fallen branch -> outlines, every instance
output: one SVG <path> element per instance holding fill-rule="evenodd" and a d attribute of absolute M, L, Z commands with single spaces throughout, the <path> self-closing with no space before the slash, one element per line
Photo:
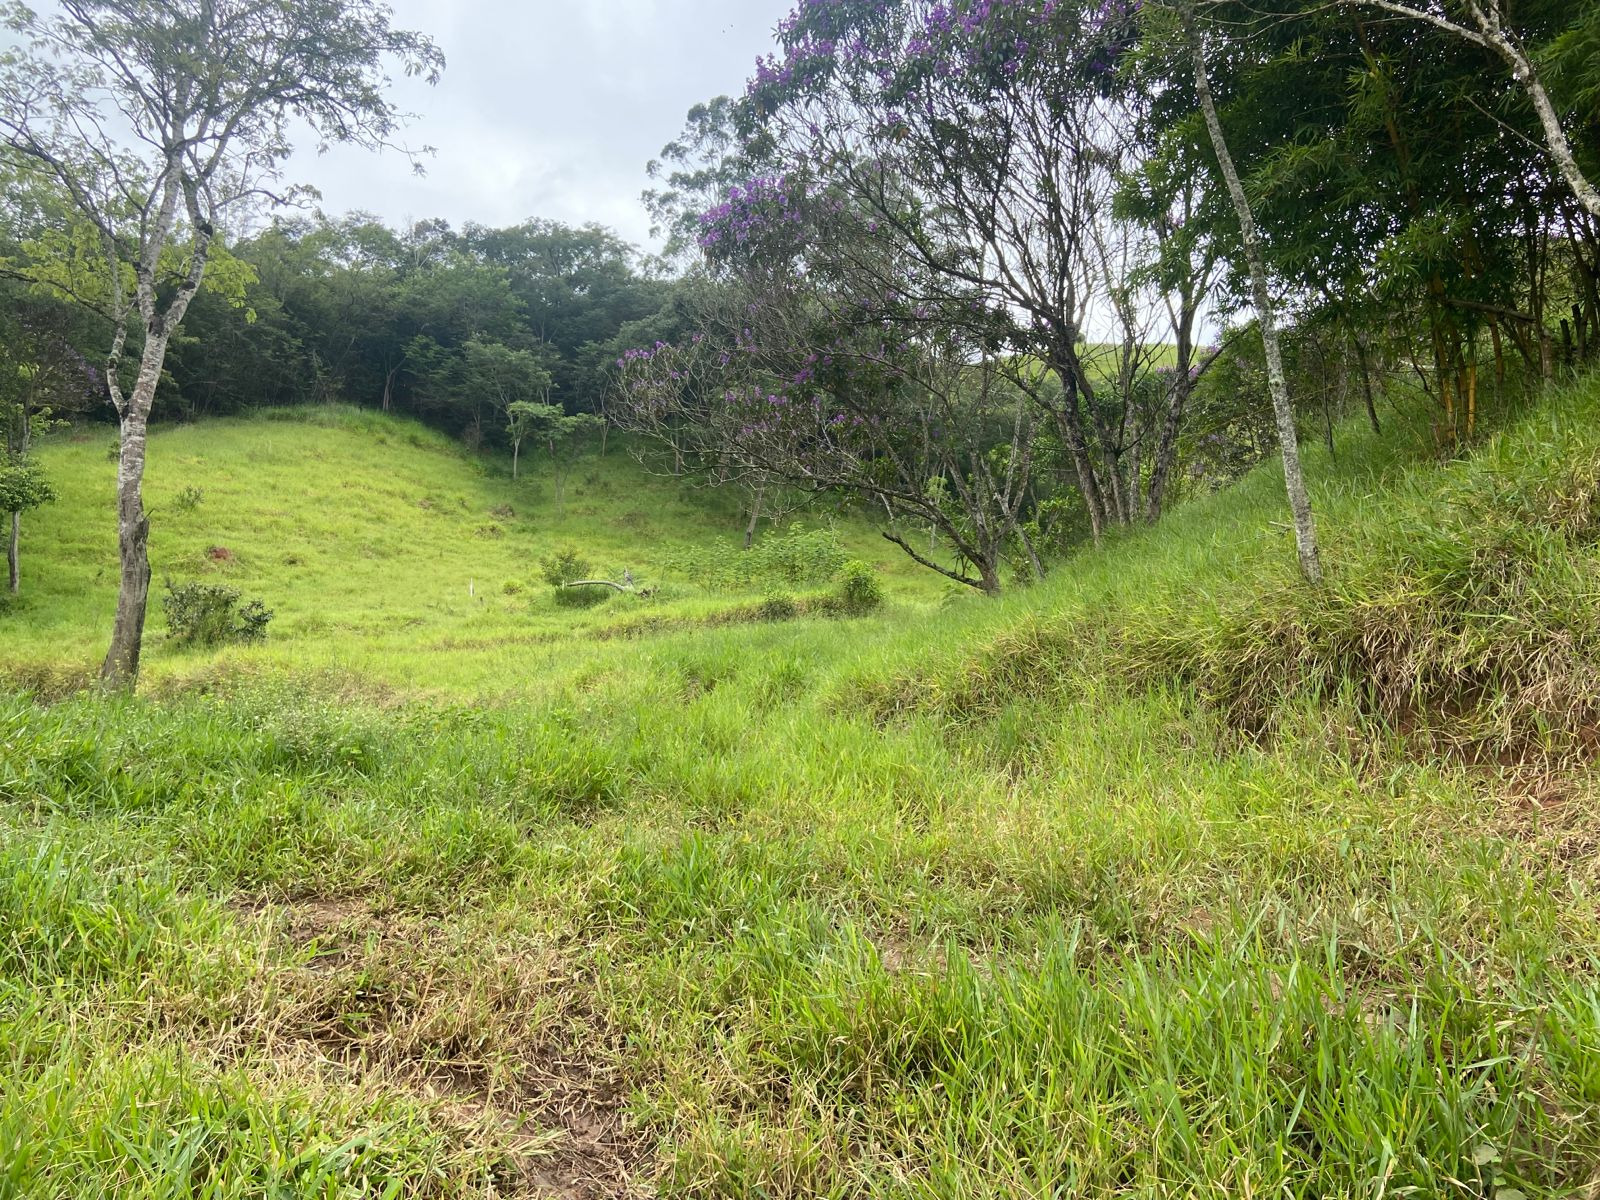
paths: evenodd
<path fill-rule="evenodd" d="M 567 582 L 561 586 L 565 588 L 588 587 L 596 586 L 607 587 L 622 593 L 626 593 L 634 591 L 633 587 L 607 580 L 579 580 Z"/>

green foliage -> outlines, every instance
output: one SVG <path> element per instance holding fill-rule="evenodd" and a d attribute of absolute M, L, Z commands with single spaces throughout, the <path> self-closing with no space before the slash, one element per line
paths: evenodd
<path fill-rule="evenodd" d="M 562 608 L 585 609 L 593 608 L 606 603 L 613 594 L 611 589 L 600 587 L 581 587 L 563 586 L 554 589 L 553 598 L 557 606 Z"/>
<path fill-rule="evenodd" d="M 546 583 L 557 589 L 573 581 L 592 577 L 593 565 L 579 551 L 571 547 L 562 547 L 540 561 L 541 573 Z"/>
<path fill-rule="evenodd" d="M 781 621 L 793 619 L 801 614 L 802 607 L 795 597 L 786 593 L 774 593 L 763 598 L 756 607 L 755 612 L 759 620 L 774 621 Z"/>
<path fill-rule="evenodd" d="M 565 608 L 586 609 L 605 603 L 611 596 L 611 589 L 600 587 L 571 587 L 572 582 L 593 578 L 593 564 L 572 547 L 563 547 L 541 561 L 542 578 L 553 588 L 553 599 L 557 606 Z"/>
<path fill-rule="evenodd" d="M 253 643 L 263 641 L 273 614 L 258 598 L 240 605 L 241 594 L 238 589 L 222 585 L 191 581 L 175 585 L 167 580 L 162 601 L 171 640 L 182 645 L 198 647 L 211 647 L 230 642 Z"/>
<path fill-rule="evenodd" d="M 252 418 L 221 418 L 156 429 L 145 501 L 156 517 L 151 549 L 156 575 L 151 615 L 159 626 L 160 578 L 203 578 L 271 599 L 273 639 L 250 657 L 300 669 L 353 670 L 407 690 L 422 678 L 448 690 L 504 678 L 514 648 L 543 643 L 560 663 L 522 676 L 516 686 L 554 686 L 594 653 L 626 655 L 621 640 L 596 644 L 625 606 L 628 618 L 690 623 L 774 589 L 791 591 L 826 586 L 827 578 L 801 585 L 765 578 L 745 588 L 711 587 L 670 567 L 684 547 L 736 556 L 741 521 L 731 497 L 652 476 L 626 451 L 593 457 L 571 478 L 566 516 L 555 513 L 550 488 L 515 487 L 499 467 L 485 470 L 456 440 L 405 418 L 335 405 L 268 410 Z M 105 615 L 114 603 L 115 528 L 101 510 L 116 469 L 103 456 L 113 438 L 108 428 L 48 437 L 34 448 L 62 495 L 24 525 L 24 552 L 38 561 L 0 633 L 0 675 L 59 680 L 61 663 L 83 668 L 103 650 Z M 621 581 L 626 567 L 650 594 L 621 606 L 614 596 L 581 620 L 549 601 L 539 562 L 564 545 L 580 547 L 594 575 Z M 833 534 L 844 554 L 877 562 L 894 599 L 915 602 L 934 590 L 863 518 L 840 517 Z M 142 671 L 152 687 L 176 686 L 176 679 L 232 670 L 226 648 L 213 664 L 195 655 L 148 655 Z M 204 490 L 200 509 L 175 512 L 172 501 L 190 485 Z M 233 552 L 232 563 L 196 569 L 217 545 Z M 500 538 L 474 537 L 477 527 L 492 521 L 504 529 Z M 506 580 L 521 581 L 527 594 L 503 594 Z M 495 516 L 509 504 L 515 517 Z"/>
<path fill-rule="evenodd" d="M 156 675 L 160 698 L 0 695 L 0 1186 L 24 1200 L 60 1195 L 342 1195 L 485 1196 L 526 1168 L 525 1098 L 550 1085 L 549 1047 L 560 1047 L 563 1093 L 623 1161 L 608 1190 L 657 1181 L 667 1194 L 904 1196 L 908 1186 L 934 1196 L 1234 1194 L 1363 1195 L 1561 1195 L 1587 1186 L 1600 1155 L 1600 940 L 1588 877 L 1596 778 L 1569 685 L 1596 662 L 1600 483 L 1600 385 L 1546 402 L 1473 456 L 1447 465 L 1371 438 L 1336 464 L 1310 451 L 1330 531 L 1328 585 L 1302 588 L 1269 525 L 1282 485 L 1269 467 L 1011 599 L 950 605 L 900 587 L 888 612 L 844 623 L 779 618 L 826 612 L 844 584 L 703 604 L 698 591 L 613 625 L 555 644 L 521 600 L 502 626 L 461 601 L 439 646 L 392 649 L 433 631 L 407 625 L 368 570 L 401 560 L 414 588 L 507 577 L 542 555 L 584 565 L 516 531 L 447 558 L 507 480 L 453 477 L 454 458 L 322 430 L 229 421 L 212 436 L 341 446 L 337 473 L 287 444 L 274 453 L 304 473 L 306 516 L 326 507 L 319 478 L 394 480 L 394 462 L 425 464 L 386 513 L 405 542 L 446 556 L 386 557 L 373 526 L 343 527 L 374 554 L 330 559 L 308 591 L 324 598 L 357 574 L 325 659 L 217 656 L 203 675 Z M 1549 741 L 1451 739 L 1498 716 Z M 241 571 L 268 553 L 212 523 L 168 535 L 246 545 Z M 621 555 L 599 518 L 572 538 L 602 562 Z M 478 633 L 492 670 L 452 676 Z M 1402 722 L 1360 681 L 1400 683 Z M 203 479 L 222 505 L 231 452 Z M 99 469 L 96 445 L 45 449 Z M 472 502 L 421 509 L 414 498 L 460 492 Z"/>
<path fill-rule="evenodd" d="M 50 481 L 41 462 L 30 456 L 23 458 L 6 459 L 0 456 L 0 513 L 27 511 L 55 500 L 58 494 Z"/>
<path fill-rule="evenodd" d="M 674 550 L 667 562 L 667 570 L 715 591 L 730 592 L 746 590 L 765 585 L 802 585 L 828 582 L 843 568 L 849 557 L 836 531 L 830 528 L 807 529 L 797 521 L 785 533 L 763 537 L 747 552 L 729 544 L 704 545 Z"/>
<path fill-rule="evenodd" d="M 204 498 L 204 493 L 202 489 L 193 485 L 188 485 L 181 489 L 171 503 L 171 508 L 175 513 L 182 514 L 193 512 L 200 506 Z"/>
<path fill-rule="evenodd" d="M 840 569 L 835 594 L 842 611 L 847 615 L 860 616 L 874 611 L 882 605 L 884 596 L 882 584 L 873 565 L 856 558 L 845 563 Z"/>

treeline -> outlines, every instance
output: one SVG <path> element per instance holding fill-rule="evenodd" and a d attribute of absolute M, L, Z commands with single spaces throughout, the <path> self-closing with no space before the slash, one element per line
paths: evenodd
<path fill-rule="evenodd" d="M 503 409 L 484 382 L 483 350 L 515 352 L 539 398 L 572 413 L 599 413 L 620 350 L 641 340 L 674 336 L 683 326 L 673 279 L 645 268 L 638 250 L 607 229 L 537 220 L 499 230 L 470 224 L 458 232 L 442 221 L 426 221 L 398 230 L 359 213 L 348 217 L 281 220 L 234 244 L 195 297 L 168 352 L 154 412 L 156 420 L 196 419 L 270 406 L 339 402 L 411 415 L 476 443 L 509 445 Z M 0 278 L 0 346 L 9 401 L 24 401 L 16 381 L 29 381 L 27 405 L 89 420 L 113 418 L 101 370 L 107 333 L 102 315 L 56 290 Z M 38 247 L 40 226 L 11 222 L 0 248 Z"/>
<path fill-rule="evenodd" d="M 238 296 L 204 291 L 196 298 L 166 362 L 171 385 L 161 396 L 157 414 L 202 416 L 264 406 L 335 401 L 411 415 L 477 444 L 509 445 L 503 399 L 485 379 L 484 363 L 491 358 L 520 367 L 522 390 L 572 413 L 598 413 L 619 346 L 673 332 L 672 282 L 642 269 L 638 250 L 603 227 L 571 227 L 539 219 L 501 229 L 470 225 L 458 231 L 442 221 L 423 221 L 397 231 L 365 215 L 334 219 L 281 221 L 230 248 L 253 277 Z"/>

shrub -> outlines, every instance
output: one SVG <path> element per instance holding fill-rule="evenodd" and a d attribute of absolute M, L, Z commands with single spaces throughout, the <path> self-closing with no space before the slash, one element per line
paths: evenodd
<path fill-rule="evenodd" d="M 171 640 L 188 645 L 209 646 L 230 642 L 252 643 L 263 640 L 273 614 L 259 598 L 239 606 L 240 594 L 236 588 L 193 581 L 174 586 L 169 580 L 163 602 Z"/>
<path fill-rule="evenodd" d="M 191 484 L 183 488 L 174 499 L 171 506 L 173 512 L 178 513 L 190 512 L 199 507 L 203 500 L 203 490 Z"/>
<path fill-rule="evenodd" d="M 542 559 L 541 566 L 543 577 L 547 583 L 558 589 L 571 582 L 589 577 L 592 570 L 592 564 L 571 547 L 565 547 Z"/>
<path fill-rule="evenodd" d="M 669 555 L 664 563 L 669 571 L 693 580 L 699 586 L 712 591 L 732 592 L 752 590 L 763 585 L 786 585 L 821 584 L 833 578 L 848 559 L 836 531 L 826 528 L 807 531 L 797 522 L 784 535 L 768 535 L 749 550 L 740 550 L 729 544 L 683 548 Z"/>
<path fill-rule="evenodd" d="M 541 569 L 544 580 L 553 588 L 555 604 L 569 608 L 589 608 L 605 602 L 611 594 L 610 589 L 598 588 L 574 588 L 567 586 L 575 581 L 590 578 L 593 571 L 592 564 L 577 551 L 565 546 L 541 561 Z"/>
<path fill-rule="evenodd" d="M 595 587 L 571 587 L 563 585 L 554 588 L 554 600 L 558 606 L 569 608 L 590 608 L 606 602 L 612 594 L 611 589 Z"/>
<path fill-rule="evenodd" d="M 805 530 L 796 522 L 782 537 L 764 539 L 745 554 L 754 573 L 761 577 L 778 578 L 794 584 L 824 581 L 836 574 L 846 562 L 846 555 L 836 533 L 831 529 Z"/>
<path fill-rule="evenodd" d="M 884 602 L 882 585 L 873 567 L 863 560 L 856 559 L 844 563 L 840 570 L 834 594 L 840 610 L 846 615 L 863 615 L 876 609 Z"/>
<path fill-rule="evenodd" d="M 781 621 L 793 619 L 801 614 L 801 607 L 794 597 L 785 593 L 776 593 L 763 598 L 756 607 L 755 613 L 759 620 L 770 621 Z"/>

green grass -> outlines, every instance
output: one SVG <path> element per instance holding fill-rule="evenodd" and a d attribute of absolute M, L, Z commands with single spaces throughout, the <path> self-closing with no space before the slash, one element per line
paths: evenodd
<path fill-rule="evenodd" d="M 744 528 L 733 497 L 646 474 L 615 441 L 608 456 L 583 458 L 573 468 L 563 509 L 556 510 L 548 467 L 534 454 L 515 484 L 500 459 L 473 456 L 422 426 L 353 409 L 292 410 L 161 430 L 151 437 L 146 492 L 154 573 L 146 673 L 154 684 L 210 672 L 287 667 L 353 674 L 413 692 L 496 686 L 524 693 L 596 664 L 596 640 L 638 624 L 694 628 L 769 590 L 799 591 L 824 585 L 822 580 L 755 579 L 744 587 L 705 588 L 707 565 L 737 562 Z M 115 603 L 114 434 L 105 430 L 56 439 L 41 452 L 62 494 L 61 501 L 28 516 L 23 548 L 26 588 L 7 616 L 1 659 L 19 670 L 43 664 L 90 670 L 102 653 Z M 268 646 L 223 654 L 187 652 L 166 643 L 160 599 L 165 581 L 219 582 L 261 599 L 276 613 Z M 821 503 L 794 516 L 812 530 L 833 528 L 842 551 L 877 565 L 890 596 L 911 603 L 938 599 L 940 587 L 861 521 Z M 582 614 L 555 606 L 540 573 L 541 559 L 563 547 L 575 548 L 607 579 L 630 570 L 640 585 L 660 588 L 654 597 L 615 599 Z M 786 534 L 767 525 L 758 552 Z M 187 489 L 199 489 L 199 503 L 184 504 Z"/>
<path fill-rule="evenodd" d="M 1600 384 L 1554 394 L 1466 458 L 1442 466 L 1401 441 L 1353 443 L 1310 463 L 1332 578 L 1320 593 L 1296 584 L 1277 473 L 1267 469 L 1000 602 L 939 603 L 940 590 L 883 558 L 889 604 L 873 617 L 762 622 L 729 615 L 757 595 L 706 591 L 670 567 L 738 530 L 729 513 L 610 460 L 572 498 L 566 526 L 531 500 L 502 539 L 462 537 L 509 494 L 510 481 L 403 425 L 381 422 L 345 441 L 336 427 L 230 422 L 163 434 L 152 448 L 159 497 L 192 483 L 202 505 L 157 523 L 158 570 L 222 543 L 238 551 L 227 579 L 281 609 L 267 647 L 202 654 L 153 647 L 154 699 L 12 695 L 0 701 L 0 1197 L 665 1195 L 681 1197 L 1585 1197 L 1600 1180 L 1600 823 L 1586 691 L 1597 657 Z M 0 619 L 15 663 L 81 665 L 97 649 L 107 542 L 86 540 L 105 447 L 84 442 L 51 451 L 67 500 L 30 525 L 30 601 Z M 464 571 L 528 579 L 534 558 L 563 541 L 676 588 L 650 609 L 558 610 L 540 595 L 474 605 L 453 594 Z M 244 466 L 250 446 L 293 435 L 299 457 Z M 430 492 L 468 498 L 446 517 L 415 502 Z M 336 528 L 333 542 L 289 543 L 314 520 Z M 351 553 L 393 529 L 392 554 Z M 641 533 L 614 519 L 635 506 L 651 519 Z M 344 479 L 363 486 L 333 513 Z"/>

